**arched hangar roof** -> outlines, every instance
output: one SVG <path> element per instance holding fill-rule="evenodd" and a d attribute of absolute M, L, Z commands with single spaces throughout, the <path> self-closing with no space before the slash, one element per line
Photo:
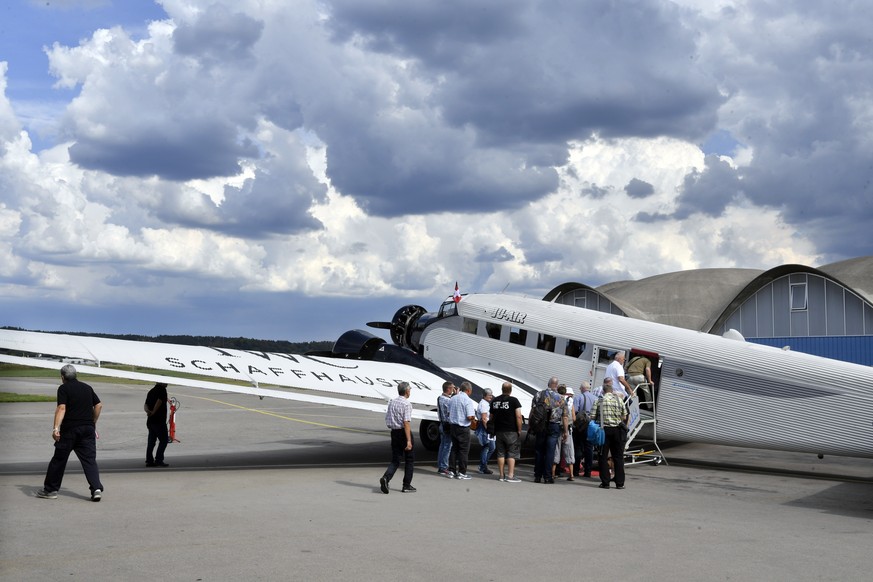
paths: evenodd
<path fill-rule="evenodd" d="M 595 293 L 610 302 L 628 316 L 685 328 L 709 332 L 748 298 L 764 286 L 781 277 L 796 273 L 812 273 L 833 281 L 856 293 L 869 304 L 873 304 L 873 256 L 866 256 L 821 266 L 817 269 L 803 265 L 789 264 L 766 270 L 729 268 L 688 270 L 658 275 L 635 281 L 620 281 L 605 284 L 595 288 L 579 283 L 564 283 L 548 292 L 543 300 L 566 302 L 562 297 L 578 291 Z"/>
<path fill-rule="evenodd" d="M 873 303 L 873 256 L 866 256 L 833 263 L 819 267 L 819 270 L 837 280 L 860 295 L 869 303 Z"/>

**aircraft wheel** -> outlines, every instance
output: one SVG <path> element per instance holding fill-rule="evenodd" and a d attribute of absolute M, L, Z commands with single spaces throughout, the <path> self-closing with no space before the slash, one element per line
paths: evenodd
<path fill-rule="evenodd" d="M 420 439 L 425 448 L 430 451 L 437 451 L 439 447 L 440 441 L 439 423 L 436 421 L 422 420 L 420 424 Z"/>
<path fill-rule="evenodd" d="M 656 457 L 654 457 L 653 464 L 656 466 L 661 465 L 663 461 L 662 457 L 658 456 Z"/>

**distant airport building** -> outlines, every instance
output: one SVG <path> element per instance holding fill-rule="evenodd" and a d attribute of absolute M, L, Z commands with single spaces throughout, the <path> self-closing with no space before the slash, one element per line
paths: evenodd
<path fill-rule="evenodd" d="M 866 365 L 873 366 L 873 256 L 866 256 L 814 268 L 801 265 L 784 265 L 765 271 L 750 269 L 702 269 L 663 274 L 636 281 L 620 281 L 593 288 L 580 283 L 565 283 L 546 293 L 545 300 L 721 335 L 734 328 L 749 341 Z"/>

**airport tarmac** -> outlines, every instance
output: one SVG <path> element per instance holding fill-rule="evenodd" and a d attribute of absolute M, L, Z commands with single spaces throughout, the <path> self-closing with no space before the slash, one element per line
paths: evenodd
<path fill-rule="evenodd" d="M 170 386 L 170 395 L 180 399 L 176 443 L 167 447 L 168 468 L 144 468 L 145 416 L 141 407 L 149 386 L 92 382 L 105 405 L 98 427 L 98 459 L 106 492 L 101 503 L 92 503 L 78 461 L 72 456 L 58 500 L 35 499 L 51 454 L 52 403 L 0 404 L 0 512 L 0 576 L 4 580 L 341 580 L 535 580 L 588 577 L 633 580 L 870 580 L 873 560 L 873 460 L 814 456 L 703 445 L 673 446 L 663 451 L 669 465 L 640 464 L 629 468 L 626 490 L 599 490 L 595 480 L 562 481 L 550 486 L 533 483 L 529 460 L 518 471 L 522 484 L 499 483 L 494 476 L 475 475 L 471 481 L 450 480 L 435 474 L 435 454 L 417 446 L 416 494 L 401 494 L 398 474 L 389 495 L 380 493 L 378 481 L 389 459 L 389 435 L 379 414 Z M 54 395 L 57 383 L 49 379 L 0 379 L 0 391 Z M 478 447 L 473 447 L 471 468 L 475 470 Z"/>

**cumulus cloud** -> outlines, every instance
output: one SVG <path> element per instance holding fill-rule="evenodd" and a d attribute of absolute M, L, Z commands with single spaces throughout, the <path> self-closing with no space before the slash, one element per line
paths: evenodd
<path fill-rule="evenodd" d="M 21 125 L 13 110 L 12 106 L 6 95 L 8 63 L 4 61 L 0 61 L 0 148 L 2 148 L 3 144 L 13 140 L 21 129 Z M 0 149 L 0 154 L 4 153 L 4 149 Z"/>
<path fill-rule="evenodd" d="M 815 7 L 789 1 L 776 10 L 744 0 L 659 2 L 558 2 L 547 6 L 525 0 L 480 3 L 370 0 L 282 3 L 218 0 L 163 0 L 166 16 L 135 32 L 121 26 L 91 29 L 78 44 L 48 43 L 48 67 L 67 100 L 49 145 L 34 146 L 26 107 L 7 98 L 7 67 L 0 63 L 0 285 L 7 298 L 34 286 L 44 299 L 188 304 L 192 297 L 218 306 L 220 296 L 286 294 L 290 296 L 443 298 L 458 280 L 466 291 L 512 289 L 534 295 L 564 281 L 603 282 L 693 267 L 768 267 L 787 261 L 814 265 L 870 252 L 873 109 L 873 62 L 868 49 L 871 11 L 841 1 Z"/>
<path fill-rule="evenodd" d="M 634 177 L 624 188 L 627 195 L 632 198 L 644 198 L 654 194 L 654 187 L 650 184 Z"/>
<path fill-rule="evenodd" d="M 254 57 L 252 47 L 259 39 L 264 27 L 264 23 L 243 13 L 232 11 L 226 6 L 219 4 L 210 4 L 194 21 L 181 23 L 173 32 L 173 46 L 178 54 L 194 57 L 202 65 L 207 67 L 232 65 L 240 61 L 252 61 Z"/>

